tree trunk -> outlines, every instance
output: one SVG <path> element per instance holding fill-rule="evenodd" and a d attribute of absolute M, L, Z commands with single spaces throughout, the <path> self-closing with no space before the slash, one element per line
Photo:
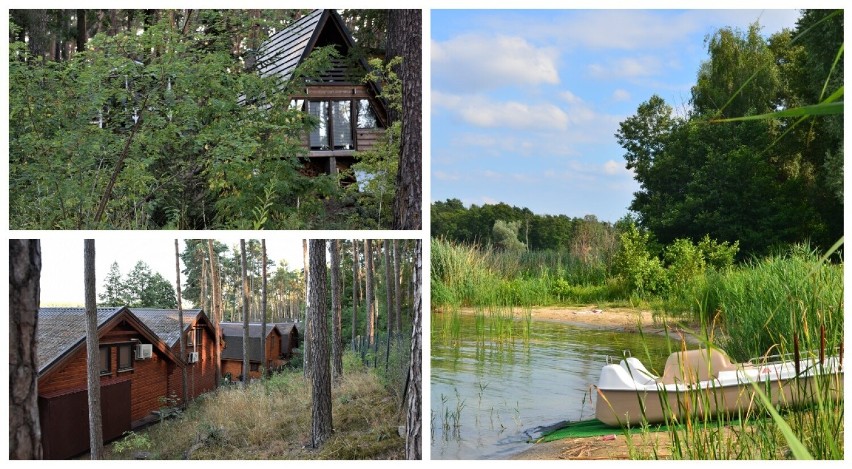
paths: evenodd
<path fill-rule="evenodd" d="M 264 379 L 267 370 L 268 364 L 266 364 L 266 330 L 267 298 L 267 255 L 265 239 L 261 239 L 262 259 L 262 275 L 261 300 L 260 315 L 261 313 L 261 349 L 263 356 L 264 370 L 262 370 L 261 379 Z"/>
<path fill-rule="evenodd" d="M 386 331 L 386 371 L 388 370 L 391 339 L 391 334 L 393 327 L 393 320 L 394 316 L 393 311 L 393 304 L 391 282 L 391 276 L 390 241 L 386 238 L 383 243 L 384 258 L 385 283 L 387 324 Z"/>
<path fill-rule="evenodd" d="M 400 263 L 398 245 L 398 240 L 394 239 L 392 243 L 393 245 L 392 249 L 393 257 L 393 275 L 394 297 L 394 311 L 395 320 L 394 322 L 395 326 L 394 333 L 399 334 L 402 328 L 401 323 L 401 288 L 400 284 L 401 280 L 400 275 Z"/>
<path fill-rule="evenodd" d="M 215 335 L 214 343 L 216 359 L 216 387 L 222 382 L 221 365 L 221 357 L 220 330 L 221 313 L 222 309 L 221 300 L 221 286 L 219 282 L 218 259 L 215 252 L 212 239 L 207 239 L 208 249 L 208 253 L 210 260 L 211 273 L 212 293 L 211 303 Z"/>
<path fill-rule="evenodd" d="M 9 346 L 10 355 L 9 368 L 10 383 L 9 400 L 9 460 L 26 460 L 43 459 L 37 397 L 38 399 L 37 326 L 40 292 L 41 253 L 39 240 L 25 240 L 9 239 L 9 259 L 10 263 L 9 282 L 10 339 Z"/>
<path fill-rule="evenodd" d="M 396 180 L 396 188 L 393 211 L 393 229 L 416 230 L 421 229 L 422 223 L 421 205 L 422 193 L 422 95 L 421 85 L 422 65 L 422 11 L 418 9 L 391 9 L 389 13 L 388 51 L 399 50 L 399 54 L 403 59 L 400 76 L 403 88 L 403 100 L 401 144 L 401 153 Z"/>
<path fill-rule="evenodd" d="M 76 32 L 77 30 L 76 41 L 76 52 L 83 52 L 85 49 L 86 43 L 88 39 L 87 34 L 86 15 L 87 11 L 84 9 L 77 9 L 77 25 Z"/>
<path fill-rule="evenodd" d="M 331 290 L 332 318 L 332 373 L 333 381 L 338 382 L 343 376 L 342 359 L 341 302 L 342 289 L 341 286 L 342 281 L 340 269 L 340 260 L 339 241 L 336 239 L 330 241 L 331 247 L 330 254 Z"/>
<path fill-rule="evenodd" d="M 242 384 L 245 388 L 249 380 L 250 367 L 248 346 L 249 338 L 249 314 L 248 310 L 249 298 L 249 287 L 247 275 L 245 239 L 240 239 L 241 255 L 241 265 L 243 292 L 242 313 L 243 311 L 243 341 L 242 348 L 243 355 L 242 378 Z"/>
<path fill-rule="evenodd" d="M 303 373 L 305 377 L 309 376 L 311 371 L 310 366 L 310 355 L 311 351 L 307 345 L 311 331 L 310 330 L 310 325 L 307 317 L 308 310 L 310 306 L 310 285 L 309 281 L 310 273 L 310 268 L 308 260 L 308 241 L 303 239 L 303 267 L 305 286 L 305 301 L 304 318 L 303 322 L 304 326 L 303 337 L 304 346 L 303 357 Z"/>
<path fill-rule="evenodd" d="M 357 246 L 358 246 L 357 240 L 353 239 L 352 241 L 353 255 L 353 285 L 352 292 L 353 296 L 352 305 L 352 346 L 353 350 L 356 350 L 357 330 L 357 319 L 359 290 L 359 267 L 358 250 Z"/>
<path fill-rule="evenodd" d="M 90 435 L 90 459 L 95 460 L 103 460 L 103 444 L 100 387 L 100 361 L 96 299 L 95 274 L 95 244 L 93 239 L 85 239 L 84 244 L 84 283 L 86 318 L 87 369 L 88 408 Z"/>
<path fill-rule="evenodd" d="M 375 339 L 375 324 L 373 294 L 373 276 L 372 249 L 371 240 L 367 239 L 365 243 L 365 300 L 367 321 L 366 322 L 367 330 L 366 334 L 368 341 L 368 346 L 372 346 Z"/>
<path fill-rule="evenodd" d="M 312 363 L 311 381 L 312 385 L 311 432 L 311 441 L 312 447 L 317 448 L 323 444 L 332 433 L 332 411 L 328 345 L 328 325 L 327 321 L 326 288 L 325 240 L 310 240 L 310 309 L 309 318 L 311 334 L 308 347 L 311 351 Z"/>
<path fill-rule="evenodd" d="M 406 459 L 413 460 L 421 460 L 422 422 L 421 404 L 422 396 L 422 378 L 421 374 L 422 366 L 422 242 L 419 238 L 415 243 L 415 251 L 413 285 L 415 291 L 413 299 L 413 318 L 409 375 L 406 393 L 407 397 L 406 428 L 406 436 L 405 449 Z"/>
<path fill-rule="evenodd" d="M 181 407 L 186 408 L 188 401 L 188 385 L 187 368 L 189 365 L 187 359 L 185 329 L 184 325 L 182 305 L 181 292 L 180 270 L 179 263 L 179 244 L 177 239 L 175 239 L 176 269 L 176 284 L 177 296 L 178 318 L 178 327 L 180 346 L 180 356 L 185 365 L 182 368 L 182 403 Z"/>

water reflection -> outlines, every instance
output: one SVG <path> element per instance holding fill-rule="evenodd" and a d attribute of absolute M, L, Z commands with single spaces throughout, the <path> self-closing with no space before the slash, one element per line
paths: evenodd
<path fill-rule="evenodd" d="M 465 459 L 502 458 L 527 448 L 529 440 L 540 435 L 542 428 L 562 422 L 592 418 L 594 414 L 592 385 L 596 382 L 607 356 L 620 356 L 625 349 L 657 369 L 662 366 L 668 351 L 665 338 L 645 335 L 645 345 L 638 334 L 598 330 L 545 321 L 531 321 L 527 330 L 519 319 L 514 329 L 526 332 L 512 337 L 492 335 L 482 316 L 434 314 L 432 318 L 431 373 L 431 406 L 432 440 L 431 457 L 435 459 Z"/>

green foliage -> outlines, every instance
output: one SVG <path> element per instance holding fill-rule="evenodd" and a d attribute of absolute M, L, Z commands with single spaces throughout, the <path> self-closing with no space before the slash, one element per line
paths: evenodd
<path fill-rule="evenodd" d="M 702 250 L 687 239 L 677 239 L 674 243 L 666 247 L 664 251 L 664 259 L 666 263 L 666 268 L 668 276 L 668 284 L 674 286 L 683 285 L 690 281 L 694 278 L 704 273 L 706 265 Z"/>
<path fill-rule="evenodd" d="M 360 205 L 370 212 L 375 214 L 375 228 L 389 228 L 392 223 L 392 210 L 400 152 L 402 122 L 396 121 L 389 126 L 371 149 L 355 153 L 358 160 L 351 168 L 360 180 L 358 184 L 350 186 L 349 190 L 357 195 L 360 201 Z M 401 112 L 402 106 L 402 82 L 394 70 L 399 67 L 402 61 L 401 57 L 396 57 L 386 63 L 378 59 L 370 59 L 371 70 L 363 80 L 382 86 L 380 97 L 384 99 L 389 109 Z"/>
<path fill-rule="evenodd" d="M 520 226 L 520 222 L 506 222 L 502 220 L 496 220 L 492 229 L 492 237 L 495 249 L 502 251 L 515 252 L 526 250 L 526 245 L 518 240 L 518 233 Z"/>
<path fill-rule="evenodd" d="M 124 437 L 112 444 L 112 450 L 120 454 L 129 453 L 139 451 L 147 451 L 152 449 L 152 442 L 148 434 L 136 433 L 132 431 L 128 431 L 123 433 Z"/>
<path fill-rule="evenodd" d="M 697 247 L 701 252 L 703 258 L 707 265 L 719 270 L 729 269 L 733 264 L 737 253 L 739 249 L 739 240 L 732 243 L 726 241 L 719 243 L 714 239 L 710 239 L 709 235 L 705 235 L 699 242 Z"/>
<path fill-rule="evenodd" d="M 104 292 L 99 298 L 101 306 L 118 306 L 164 308 L 176 308 L 177 304 L 175 292 L 172 284 L 159 273 L 153 273 L 148 265 L 144 261 L 139 261 L 127 275 L 125 279 L 121 278 L 119 267 L 117 263 L 113 263 L 104 283 Z"/>
<path fill-rule="evenodd" d="M 661 293 L 667 285 L 667 278 L 666 273 L 659 259 L 649 253 L 650 233 L 641 231 L 634 225 L 620 235 L 621 245 L 613 260 L 613 274 L 621 278 L 627 285 L 630 291 L 634 292 L 640 296 L 653 293 Z"/>
<path fill-rule="evenodd" d="M 9 46 L 9 87 L 10 103 L 9 154 L 10 226 L 22 229 L 142 229 L 256 228 L 297 229 L 334 224 L 345 215 L 326 212 L 326 201 L 340 196 L 336 181 L 330 177 L 310 177 L 303 173 L 301 136 L 317 123 L 308 115 L 290 106 L 289 97 L 307 78 L 316 76 L 339 54 L 331 47 L 316 48 L 284 86 L 275 76 L 264 77 L 245 69 L 241 56 L 248 38 L 260 42 L 268 31 L 287 25 L 294 15 L 264 10 L 260 19 L 241 11 L 201 10 L 190 17 L 188 27 L 179 27 L 167 14 L 153 15 L 137 28 L 97 34 L 88 41 L 86 49 L 59 63 L 32 56 L 20 34 Z M 106 209 L 97 220 L 101 203 Z"/>
<path fill-rule="evenodd" d="M 641 226 L 651 231 L 659 241 L 667 245 L 679 238 L 698 239 L 705 235 L 729 244 L 738 241 L 744 255 L 763 255 L 778 247 L 810 239 L 825 249 L 842 234 L 841 168 L 838 159 L 843 154 L 842 113 L 843 73 L 843 11 L 804 10 L 795 31 L 785 30 L 764 39 L 756 23 L 744 31 L 724 27 L 707 39 L 708 60 L 701 65 L 691 99 L 692 110 L 685 116 L 675 116 L 671 107 L 656 95 L 640 105 L 636 114 L 623 120 L 616 135 L 629 169 L 634 169 L 640 188 L 631 204 Z"/>

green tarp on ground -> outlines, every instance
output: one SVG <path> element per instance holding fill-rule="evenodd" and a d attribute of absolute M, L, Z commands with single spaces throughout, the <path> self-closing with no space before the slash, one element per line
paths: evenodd
<path fill-rule="evenodd" d="M 578 438 L 600 436 L 615 434 L 624 434 L 625 429 L 617 427 L 611 427 L 596 419 L 574 422 L 570 422 L 555 430 L 546 433 L 535 442 L 548 442 L 568 438 Z M 668 425 L 661 424 L 657 425 L 650 425 L 646 428 L 639 426 L 633 427 L 629 429 L 629 433 L 637 433 L 645 431 L 667 431 L 671 428 Z"/>

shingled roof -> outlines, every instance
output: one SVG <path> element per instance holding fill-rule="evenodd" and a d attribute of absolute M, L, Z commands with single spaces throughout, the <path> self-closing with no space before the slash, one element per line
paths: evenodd
<path fill-rule="evenodd" d="M 84 342 L 86 338 L 86 308 L 63 308 L 40 308 L 38 315 L 37 340 L 37 350 L 38 370 L 40 375 L 56 361 Z M 97 326 L 99 331 L 103 325 L 123 311 L 126 307 L 99 307 L 97 311 Z"/>
<path fill-rule="evenodd" d="M 220 329 L 227 344 L 221 355 L 221 359 L 242 360 L 243 356 L 243 323 L 231 323 L 221 322 Z M 262 325 L 258 323 L 249 323 L 249 361 L 264 363 L 262 352 L 261 354 L 260 340 Z M 266 334 L 267 338 L 272 333 L 273 329 L 277 329 L 274 324 L 267 323 Z"/>
<path fill-rule="evenodd" d="M 135 315 L 162 340 L 171 348 L 180 340 L 180 335 L 178 332 L 178 309 L 173 309 L 132 308 L 131 312 Z M 197 317 L 203 311 L 200 309 L 183 310 L 183 331 L 187 331 L 195 322 Z"/>
<path fill-rule="evenodd" d="M 327 9 L 323 10 L 315 10 L 286 28 L 274 34 L 261 45 L 257 53 L 257 69 L 262 77 L 277 75 L 284 82 L 290 80 L 295 70 L 311 53 L 315 48 L 334 44 L 341 56 L 345 56 L 355 44 L 354 40 L 345 23 L 335 10 Z M 348 83 L 358 76 L 358 72 L 348 68 L 346 60 L 342 58 L 332 61 L 331 68 L 323 72 L 322 76 L 313 79 L 327 83 Z M 359 59 L 361 66 L 366 71 L 369 67 L 365 59 Z"/>

